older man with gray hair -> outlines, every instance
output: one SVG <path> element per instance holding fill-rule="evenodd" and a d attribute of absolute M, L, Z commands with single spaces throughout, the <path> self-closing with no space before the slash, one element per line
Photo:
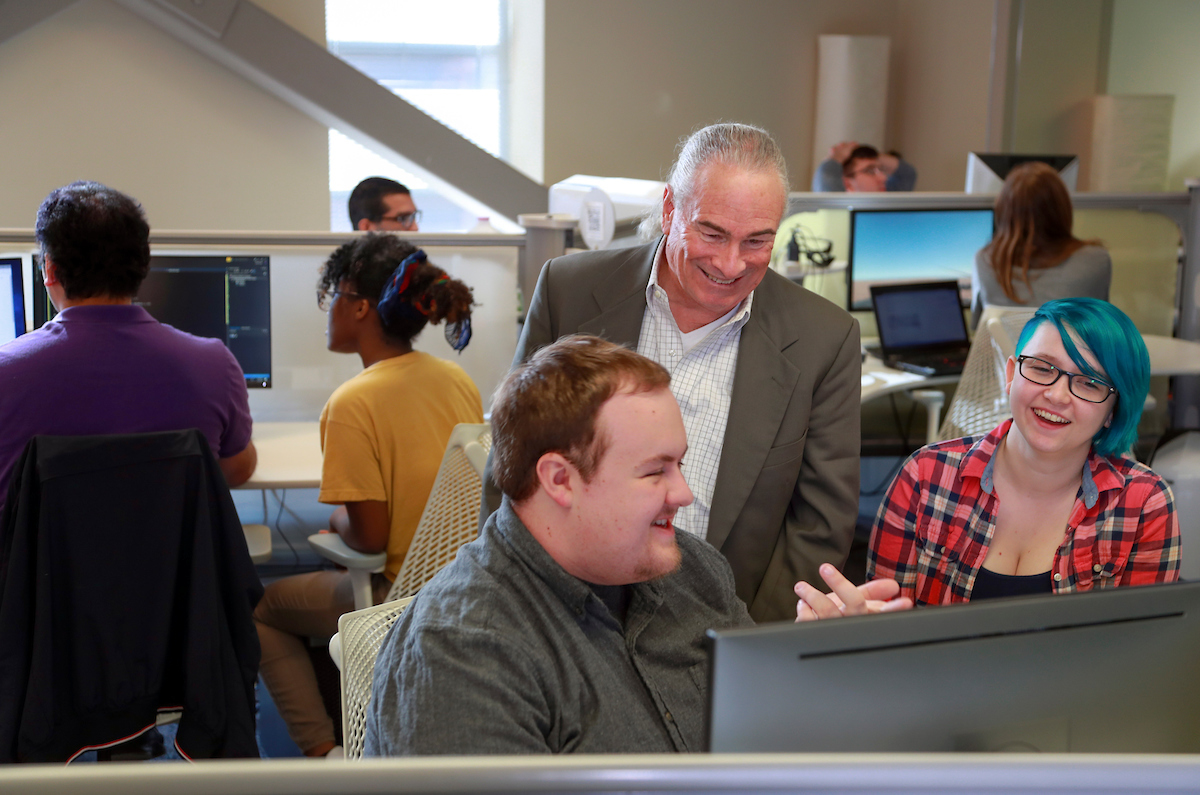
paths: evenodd
<path fill-rule="evenodd" d="M 684 420 L 688 445 L 683 468 L 696 500 L 676 514 L 676 527 L 705 539 L 725 555 L 734 573 L 737 593 L 757 621 L 795 619 L 795 582 L 819 582 L 818 567 L 827 561 L 841 567 L 849 549 L 858 509 L 861 363 L 858 325 L 846 312 L 769 270 L 774 237 L 787 206 L 788 176 L 780 148 L 765 130 L 742 124 L 716 124 L 698 130 L 683 142 L 662 197 L 662 237 L 638 248 L 580 253 L 547 262 L 534 292 L 514 364 L 562 336 L 583 331 L 628 345 L 667 368 Z M 499 496 L 491 485 L 486 500 L 492 510 L 499 506 Z"/>

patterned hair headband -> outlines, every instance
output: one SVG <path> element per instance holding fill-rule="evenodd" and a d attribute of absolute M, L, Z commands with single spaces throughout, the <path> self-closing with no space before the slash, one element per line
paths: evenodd
<path fill-rule="evenodd" d="M 419 265 L 427 261 L 427 256 L 423 250 L 419 249 L 407 257 L 396 267 L 388 281 L 384 286 L 379 300 L 378 307 L 381 312 L 387 314 L 396 301 L 408 288 Z"/>
<path fill-rule="evenodd" d="M 377 307 L 381 317 L 402 316 L 414 321 L 426 321 L 436 308 L 436 300 L 429 296 L 418 296 L 415 300 L 407 301 L 402 298 L 407 291 L 420 264 L 427 262 L 427 254 L 418 248 L 398 265 L 383 288 Z M 469 342 L 472 332 L 469 316 L 455 322 L 446 322 L 445 335 L 447 341 L 456 351 L 461 352 Z M 449 277 L 443 273 L 430 284 L 431 288 L 449 281 Z"/>

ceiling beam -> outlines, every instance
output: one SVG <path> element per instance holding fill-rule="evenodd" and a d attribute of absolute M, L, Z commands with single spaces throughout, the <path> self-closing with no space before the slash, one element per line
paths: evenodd
<path fill-rule="evenodd" d="M 0 0 L 0 44 L 39 24 L 74 4 L 78 0 Z"/>
<path fill-rule="evenodd" d="M 389 159 L 403 158 L 402 166 L 413 171 L 467 207 L 488 210 L 515 222 L 519 213 L 546 212 L 549 191 L 507 163 L 485 151 L 344 62 L 318 44 L 247 0 L 117 0 L 125 7 L 328 127 L 335 129 Z"/>

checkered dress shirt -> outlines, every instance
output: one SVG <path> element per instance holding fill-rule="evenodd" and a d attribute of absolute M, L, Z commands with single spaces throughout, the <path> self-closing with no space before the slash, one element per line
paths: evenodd
<path fill-rule="evenodd" d="M 658 284 L 658 267 L 662 253 L 656 258 L 646 292 L 646 306 L 638 343 L 638 352 L 662 365 L 671 374 L 671 389 L 680 407 L 687 436 L 688 450 L 683 460 L 685 478 L 694 495 L 694 503 L 676 512 L 674 527 L 702 538 L 706 536 L 711 505 L 729 413 L 741 331 L 750 316 L 753 293 L 746 298 L 730 319 L 713 330 L 685 354 L 682 334 L 672 315 L 666 293 Z"/>
<path fill-rule="evenodd" d="M 901 586 L 901 595 L 911 597 L 917 605 L 968 602 L 994 532 L 1000 502 L 993 489 L 994 453 L 1011 426 L 1011 418 L 985 437 L 959 439 L 925 447 L 911 456 L 891 485 L 877 516 L 871 538 L 867 569 L 868 578 L 895 578 Z M 1104 458 L 1092 450 L 1083 471 L 1081 487 L 1051 570 L 1054 593 L 1178 580 L 1180 560 L 1179 522 L 1169 486 L 1147 467 L 1125 457 Z"/>

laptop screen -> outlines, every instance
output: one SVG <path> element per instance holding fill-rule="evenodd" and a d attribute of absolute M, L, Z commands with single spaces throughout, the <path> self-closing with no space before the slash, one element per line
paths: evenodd
<path fill-rule="evenodd" d="M 877 286 L 872 289 L 873 304 L 878 326 L 881 346 L 885 353 L 969 343 L 959 297 L 958 283 L 950 281 L 904 285 Z"/>

